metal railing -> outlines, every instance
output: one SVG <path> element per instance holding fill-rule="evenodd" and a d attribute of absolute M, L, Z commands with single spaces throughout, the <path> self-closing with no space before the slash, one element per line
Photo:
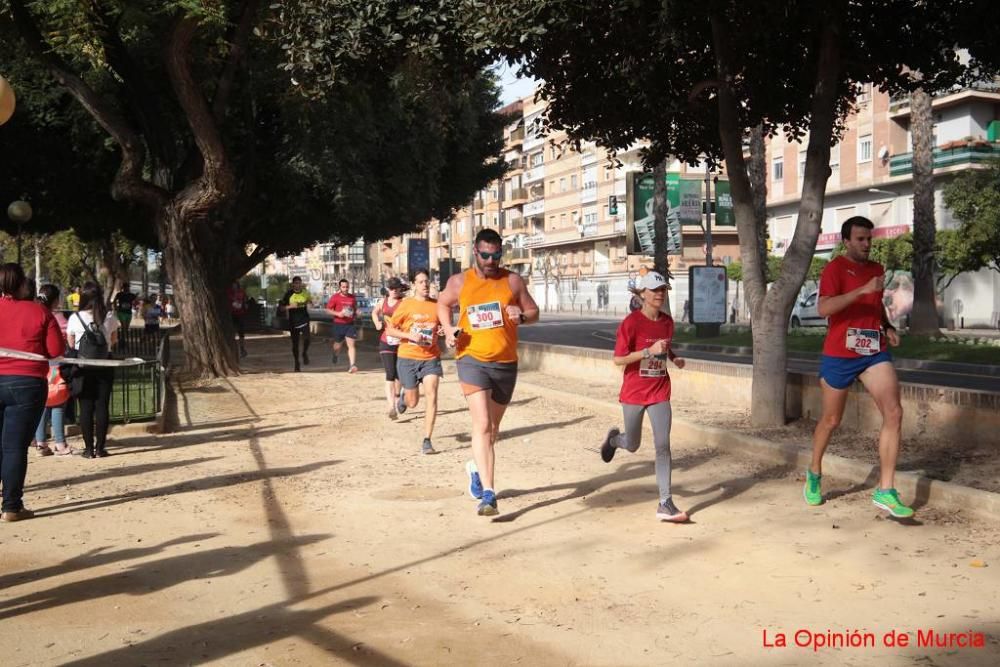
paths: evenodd
<path fill-rule="evenodd" d="M 119 345 L 115 351 L 116 356 L 139 357 L 145 360 L 141 365 L 114 368 L 109 410 L 109 415 L 111 423 L 127 423 L 138 420 L 153 420 L 162 410 L 166 393 L 167 371 L 170 359 L 169 331 L 147 332 L 141 329 L 120 330 Z M 78 402 L 74 399 L 72 407 L 68 410 L 66 424 L 76 424 L 79 413 Z"/>

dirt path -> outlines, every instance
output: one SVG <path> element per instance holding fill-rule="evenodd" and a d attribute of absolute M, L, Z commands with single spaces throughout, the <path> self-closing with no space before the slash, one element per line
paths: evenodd
<path fill-rule="evenodd" d="M 286 373 L 287 340 L 252 340 L 247 375 L 187 390 L 180 399 L 181 433 L 115 441 L 109 460 L 32 459 L 26 501 L 42 515 L 34 521 L 0 525 L 0 622 L 6 646 L 4 665 L 315 665 L 319 664 L 470 665 L 848 664 L 990 665 L 1000 663 L 1000 530 L 925 508 L 912 526 L 882 519 L 862 491 L 830 479 L 843 494 L 817 509 L 801 502 L 799 472 L 683 442 L 674 442 L 676 499 L 694 515 L 690 526 L 658 525 L 651 444 L 606 466 L 592 450 L 612 417 L 553 400 L 526 384 L 519 388 L 503 429 L 498 472 L 501 516 L 495 522 L 477 516 L 464 488 L 463 462 L 469 458 L 468 420 L 452 371 L 445 379 L 434 456 L 419 455 L 423 408 L 395 423 L 383 417 L 382 378 L 373 354 L 365 351 L 357 377 L 331 368 L 324 347 L 314 346 L 314 364 L 303 374 Z M 881 637 L 891 630 L 954 632 L 984 633 L 984 648 L 884 648 Z M 811 649 L 794 647 L 794 632 L 874 632 L 876 648 Z M 764 648 L 764 630 L 774 644 L 778 632 L 787 633 L 789 648 Z"/>

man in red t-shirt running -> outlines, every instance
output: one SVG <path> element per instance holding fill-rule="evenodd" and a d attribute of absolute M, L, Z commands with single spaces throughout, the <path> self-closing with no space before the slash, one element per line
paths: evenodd
<path fill-rule="evenodd" d="M 357 298 L 349 292 L 349 282 L 345 279 L 341 279 L 338 284 L 339 291 L 330 298 L 327 304 L 327 311 L 333 318 L 333 346 L 332 363 L 337 364 L 340 349 L 346 340 L 350 365 L 349 373 L 357 373 L 355 344 L 357 336 L 357 331 L 355 325 L 355 318 L 357 311 Z"/>
<path fill-rule="evenodd" d="M 653 429 L 655 456 L 655 470 L 660 499 L 656 513 L 657 519 L 676 523 L 687 522 L 688 514 L 677 508 L 672 498 L 670 435 L 672 421 L 671 386 L 666 363 L 669 358 L 679 369 L 685 366 L 684 360 L 676 356 L 670 348 L 675 326 L 673 317 L 661 311 L 669 285 L 661 274 L 651 271 L 642 276 L 632 291 L 642 302 L 641 308 L 628 315 L 618 327 L 613 359 L 615 365 L 625 367 L 619 399 L 623 409 L 624 433 L 617 428 L 610 429 L 601 448 L 602 461 L 610 463 L 619 448 L 635 453 L 641 444 L 643 416 L 648 415 Z"/>
<path fill-rule="evenodd" d="M 818 310 L 820 315 L 828 318 L 828 330 L 821 359 L 820 382 L 822 393 L 822 415 L 814 431 L 812 463 L 807 470 L 804 497 L 809 505 L 822 505 L 821 479 L 822 459 L 832 434 L 840 423 L 851 385 L 858 378 L 875 401 L 883 420 L 879 438 L 880 484 L 872 496 L 873 503 L 893 516 L 903 518 L 913 516 L 913 510 L 901 503 L 894 485 L 894 475 L 900 444 L 902 412 L 898 379 L 887 347 L 899 345 L 899 336 L 889 321 L 883 304 L 884 268 L 879 264 L 869 260 L 873 223 L 865 217 L 855 216 L 843 222 L 842 236 L 846 254 L 835 258 L 824 268 L 820 280 Z"/>

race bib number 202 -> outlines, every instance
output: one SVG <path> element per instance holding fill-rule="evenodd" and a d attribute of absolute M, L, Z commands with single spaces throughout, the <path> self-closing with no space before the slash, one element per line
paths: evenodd
<path fill-rule="evenodd" d="M 847 332 L 846 343 L 847 349 L 863 356 L 871 356 L 880 353 L 880 332 L 876 329 L 848 328 Z"/>
<path fill-rule="evenodd" d="M 500 301 L 495 301 L 487 303 L 470 305 L 466 310 L 470 327 L 474 330 L 484 330 L 502 327 L 504 324 Z"/>

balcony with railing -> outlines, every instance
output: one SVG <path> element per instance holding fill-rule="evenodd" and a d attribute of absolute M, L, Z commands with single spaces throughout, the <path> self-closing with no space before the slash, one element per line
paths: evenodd
<path fill-rule="evenodd" d="M 580 200 L 581 204 L 591 203 L 597 201 L 598 194 L 597 183 L 595 182 L 586 183 L 581 191 Z"/>
<path fill-rule="evenodd" d="M 476 198 L 474 201 L 474 211 L 481 211 L 485 209 L 485 201 L 481 198 Z"/>
<path fill-rule="evenodd" d="M 526 160 L 522 157 L 520 158 L 516 158 L 512 160 L 508 160 L 507 163 L 506 176 L 516 176 L 523 173 L 527 165 Z"/>
<path fill-rule="evenodd" d="M 955 146 L 946 143 L 946 147 L 938 147 L 933 150 L 934 170 L 964 165 L 987 164 L 1000 158 L 1000 144 L 981 141 L 974 141 Z M 895 155 L 890 158 L 890 176 L 904 176 L 912 173 L 912 153 Z"/>
<path fill-rule="evenodd" d="M 932 106 L 945 106 L 959 96 L 968 94 L 985 93 L 984 97 L 995 101 L 1000 90 L 1000 81 L 986 81 L 967 86 L 956 86 L 948 90 L 933 95 Z M 889 112 L 893 115 L 907 115 L 910 111 L 910 98 L 909 94 L 889 96 Z"/>
<path fill-rule="evenodd" d="M 523 214 L 525 217 L 534 216 L 539 216 L 544 214 L 545 204 L 544 196 L 524 204 L 523 210 Z"/>
<path fill-rule="evenodd" d="M 511 147 L 523 143 L 525 138 L 525 128 L 522 126 L 511 131 L 506 140 L 507 145 Z"/>
<path fill-rule="evenodd" d="M 503 203 L 504 208 L 510 208 L 523 205 L 527 203 L 529 199 L 528 190 L 522 187 L 520 188 L 515 188 L 511 189 L 509 196 Z"/>
<path fill-rule="evenodd" d="M 545 164 L 540 164 L 527 170 L 522 177 L 522 182 L 525 184 L 538 181 L 544 178 L 545 174 Z"/>
<path fill-rule="evenodd" d="M 537 135 L 534 136 L 526 135 L 522 148 L 523 151 L 528 151 L 544 145 L 546 137 Z"/>
<path fill-rule="evenodd" d="M 504 246 L 504 253 L 503 258 L 505 263 L 509 264 L 516 263 L 522 263 L 530 261 L 530 249 L 521 247 Z"/>

